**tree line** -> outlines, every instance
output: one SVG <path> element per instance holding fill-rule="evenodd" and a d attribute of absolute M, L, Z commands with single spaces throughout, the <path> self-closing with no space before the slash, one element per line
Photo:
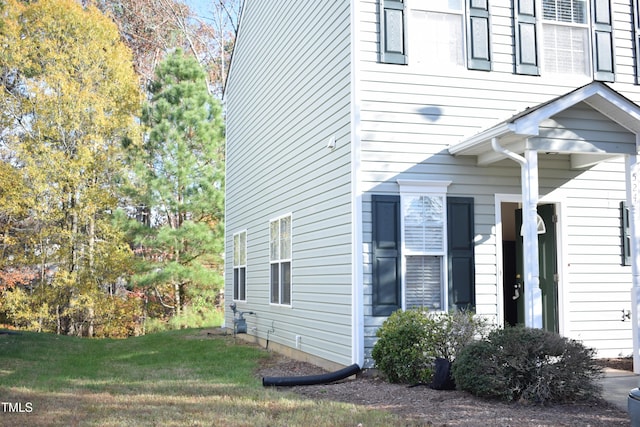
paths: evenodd
<path fill-rule="evenodd" d="M 126 337 L 169 326 L 203 326 L 219 319 L 218 300 L 223 285 L 224 209 L 224 128 L 220 95 L 233 41 L 237 3 L 220 0 L 211 4 L 220 19 L 215 27 L 192 13 L 186 5 L 172 0 L 46 0 L 34 1 L 0 0 L 0 325 L 81 336 Z"/>

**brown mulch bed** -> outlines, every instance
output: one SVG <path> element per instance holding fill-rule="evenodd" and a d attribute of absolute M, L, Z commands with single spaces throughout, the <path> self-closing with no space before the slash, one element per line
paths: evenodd
<path fill-rule="evenodd" d="M 619 370 L 623 370 L 633 372 L 633 360 L 630 356 L 629 358 L 620 358 L 598 359 L 597 361 L 599 365 L 610 368 Z"/>
<path fill-rule="evenodd" d="M 391 412 L 397 414 L 404 420 L 427 426 L 487 426 L 522 427 L 561 426 L 602 427 L 629 426 L 629 419 L 626 412 L 604 401 L 542 406 L 517 402 L 505 403 L 477 398 L 465 392 L 457 391 L 437 391 L 424 386 L 411 387 L 401 384 L 391 384 L 366 371 L 354 378 L 327 385 L 281 387 L 277 389 L 292 392 L 314 400 L 323 399 L 348 403 Z M 257 372 L 257 377 L 299 376 L 321 374 L 326 372 L 312 364 L 296 361 L 274 354 Z M 629 359 L 608 359 L 600 362 L 605 366 L 621 369 L 630 370 Z"/>

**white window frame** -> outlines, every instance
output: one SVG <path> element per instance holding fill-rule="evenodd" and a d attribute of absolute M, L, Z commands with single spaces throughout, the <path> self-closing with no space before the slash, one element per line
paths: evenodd
<path fill-rule="evenodd" d="M 241 230 L 233 235 L 233 301 L 247 301 L 247 283 L 246 279 L 247 273 L 247 230 Z M 244 245 L 242 245 L 242 241 L 244 238 Z"/>
<path fill-rule="evenodd" d="M 537 26 L 540 33 L 539 40 L 540 67 L 541 73 L 557 76 L 564 76 L 564 78 L 571 78 L 575 76 L 580 76 L 589 77 L 593 75 L 592 53 L 594 48 L 592 38 L 591 1 L 584 0 L 585 6 L 585 23 L 578 23 L 555 20 L 547 20 L 544 15 L 543 0 L 537 0 L 536 3 L 539 13 L 538 25 Z M 584 55 L 585 65 L 585 69 L 580 75 L 573 72 L 559 72 L 547 69 L 547 59 L 545 53 L 545 30 L 551 26 L 568 28 L 570 27 L 582 29 L 586 31 L 586 43 Z"/>
<path fill-rule="evenodd" d="M 400 189 L 401 205 L 401 213 L 400 217 L 401 225 L 401 235 L 402 255 L 401 259 L 402 275 L 402 306 L 405 311 L 407 309 L 406 296 L 407 290 L 406 286 L 407 268 L 406 256 L 439 256 L 441 264 L 440 267 L 441 271 L 440 284 L 440 307 L 425 307 L 433 311 L 447 311 L 448 303 L 448 262 L 447 255 L 448 251 L 447 232 L 448 228 L 447 217 L 447 189 L 452 181 L 427 181 L 405 180 L 397 180 Z M 418 196 L 441 197 L 443 205 L 442 249 L 438 251 L 420 252 L 415 252 L 410 250 L 406 247 L 404 210 L 407 199 Z"/>
<path fill-rule="evenodd" d="M 271 305 L 292 307 L 292 302 L 293 274 L 292 257 L 293 247 L 292 249 L 293 237 L 293 220 L 292 213 L 288 213 L 272 219 L 269 222 L 269 301 Z M 288 254 L 282 251 L 282 241 L 281 233 L 283 220 L 289 218 Z M 285 283 L 283 283 L 283 269 L 288 262 L 289 274 L 288 293 L 289 301 L 282 300 L 285 288 Z M 277 301 L 274 297 L 273 292 L 274 287 L 272 270 L 275 265 L 278 269 L 278 292 Z M 272 224 L 278 223 L 278 235 L 274 240 Z M 275 255 L 273 248 L 274 242 L 276 244 Z"/>

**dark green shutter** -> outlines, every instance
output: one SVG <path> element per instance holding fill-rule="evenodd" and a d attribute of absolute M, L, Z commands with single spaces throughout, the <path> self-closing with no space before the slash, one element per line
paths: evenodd
<path fill-rule="evenodd" d="M 514 33 L 515 73 L 519 74 L 534 75 L 539 75 L 539 66 L 537 46 L 536 11 L 535 0 L 514 0 L 514 23 L 513 27 Z"/>
<path fill-rule="evenodd" d="M 612 25 L 612 16 L 609 0 L 592 0 L 592 11 L 593 53 L 594 80 L 607 81 L 614 81 L 614 59 Z"/>
<path fill-rule="evenodd" d="M 470 69 L 491 71 L 490 46 L 490 32 L 489 17 L 488 0 L 467 0 L 468 15 L 467 22 L 467 67 Z"/>
<path fill-rule="evenodd" d="M 448 254 L 448 297 L 449 309 L 475 309 L 475 297 L 474 224 L 474 199 L 467 197 L 447 197 Z"/>
<path fill-rule="evenodd" d="M 401 265 L 400 200 L 400 196 L 391 196 L 373 195 L 372 202 L 373 278 L 372 312 L 373 316 L 388 316 L 395 311 L 401 308 Z"/>
<path fill-rule="evenodd" d="M 635 83 L 640 85 L 640 11 L 639 9 L 640 5 L 640 1 L 636 0 L 632 0 L 634 24 L 633 27 L 634 51 L 635 59 L 634 61 L 635 70 Z"/>
<path fill-rule="evenodd" d="M 620 202 L 620 208 L 621 250 L 621 265 L 626 266 L 631 265 L 631 244 L 630 223 L 629 210 L 625 202 Z"/>
<path fill-rule="evenodd" d="M 380 61 L 386 63 L 403 64 L 407 64 L 406 51 L 406 26 L 404 4 L 403 0 L 381 0 L 382 3 L 380 11 Z"/>

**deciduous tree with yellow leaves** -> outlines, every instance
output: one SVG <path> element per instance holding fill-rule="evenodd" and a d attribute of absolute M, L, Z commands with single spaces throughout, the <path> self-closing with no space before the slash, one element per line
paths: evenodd
<path fill-rule="evenodd" d="M 27 209 L 29 218 L 19 228 L 7 223 L 0 224 L 3 251 L 0 266 L 5 274 L 12 268 L 30 269 L 36 276 L 18 286 L 4 286 L 5 315 L 11 317 L 5 302 L 13 298 L 23 304 L 26 295 L 30 307 L 12 320 L 37 329 L 92 336 L 107 323 L 102 308 L 112 299 L 118 278 L 126 272 L 131 258 L 131 252 L 122 232 L 112 224 L 112 213 L 118 205 L 118 187 L 125 163 L 121 141 L 138 139 L 140 132 L 135 120 L 141 104 L 138 76 L 134 72 L 131 53 L 121 41 L 116 25 L 94 7 L 84 7 L 74 0 L 46 0 L 27 2 L 0 0 L 4 7 L 0 9 L 0 148 L 2 152 L 0 174 L 14 174 L 20 187 L 20 198 L 26 206 L 14 204 L 0 206 L 0 219 L 11 216 L 7 209 Z M 0 197 L 16 197 L 5 192 Z M 19 262 L 15 255 L 22 252 Z"/>

